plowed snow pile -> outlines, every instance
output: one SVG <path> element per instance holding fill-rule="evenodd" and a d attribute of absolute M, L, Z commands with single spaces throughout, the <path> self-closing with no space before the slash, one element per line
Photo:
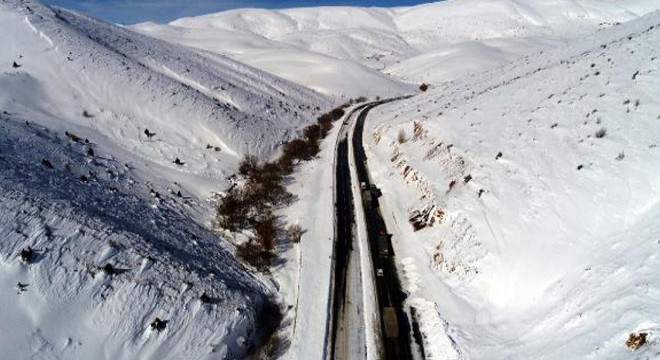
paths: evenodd
<path fill-rule="evenodd" d="M 510 65 L 434 87 L 424 95 L 382 107 L 370 117 L 369 164 L 384 192 L 384 203 L 394 235 L 394 245 L 410 295 L 408 303 L 418 308 L 428 359 L 604 359 L 657 358 L 660 353 L 660 257 L 660 99 L 660 13 L 656 13 L 579 38 L 569 47 L 523 57 Z M 630 332 L 647 331 L 650 343 L 633 353 L 624 346 Z"/>

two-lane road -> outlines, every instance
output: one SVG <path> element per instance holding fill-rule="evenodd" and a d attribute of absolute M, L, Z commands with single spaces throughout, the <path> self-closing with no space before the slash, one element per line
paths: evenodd
<path fill-rule="evenodd" d="M 335 240 L 333 275 L 333 286 L 331 294 L 331 318 L 329 359 L 364 359 L 366 355 L 366 333 L 364 328 L 362 294 L 362 281 L 358 258 L 353 243 L 355 228 L 355 213 L 350 178 L 351 174 L 349 162 L 349 135 L 354 114 L 359 112 L 365 105 L 353 110 L 346 116 L 339 133 L 336 146 L 334 190 L 335 196 Z"/>
<path fill-rule="evenodd" d="M 331 329 L 329 358 L 341 360 L 348 359 L 363 359 L 367 356 L 365 327 L 377 325 L 376 332 L 380 341 L 378 353 L 386 359 L 412 359 L 410 340 L 410 327 L 403 306 L 404 299 L 396 270 L 393 250 L 388 240 L 388 253 L 385 257 L 379 249 L 378 240 L 387 231 L 380 212 L 377 196 L 364 207 L 364 213 L 356 214 L 354 201 L 363 201 L 363 194 L 357 194 L 354 198 L 352 190 L 352 180 L 371 188 L 362 140 L 365 120 L 370 110 L 384 103 L 395 101 L 400 99 L 390 99 L 362 105 L 351 112 L 342 125 L 336 147 L 335 170 L 335 249 L 332 299 Z M 370 256 L 373 263 L 373 271 L 370 275 L 375 279 L 377 297 L 376 302 L 379 312 L 380 324 L 365 324 L 364 307 L 362 300 L 362 286 L 370 279 L 362 279 L 362 273 L 354 243 L 356 229 L 355 221 L 364 218 L 367 230 Z M 357 179 L 351 179 L 350 156 L 349 146 L 353 147 Z M 353 136 L 349 144 L 349 126 L 354 126 Z"/>

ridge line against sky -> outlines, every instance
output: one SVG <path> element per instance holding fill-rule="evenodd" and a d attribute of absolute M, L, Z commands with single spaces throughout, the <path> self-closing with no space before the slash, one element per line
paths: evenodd
<path fill-rule="evenodd" d="M 399 6 L 409 6 L 433 2 L 428 0 L 283 0 L 279 1 L 273 0 L 201 0 L 197 1 L 183 0 L 43 0 L 46 4 L 62 7 L 115 23 L 126 24 L 132 24 L 140 22 L 151 21 L 161 23 L 166 23 L 179 18 L 202 15 L 240 8 L 258 8 L 277 9 L 297 7 L 332 6 L 394 7 Z"/>

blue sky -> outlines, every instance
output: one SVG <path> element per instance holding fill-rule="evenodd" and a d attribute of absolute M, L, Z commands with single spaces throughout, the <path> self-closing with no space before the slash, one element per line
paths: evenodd
<path fill-rule="evenodd" d="M 129 24 L 144 21 L 167 22 L 177 18 L 212 13 L 230 9 L 250 7 L 265 8 L 280 8 L 314 6 L 335 5 L 364 6 L 380 6 L 384 7 L 413 5 L 433 1 L 430 0 L 287 0 L 158 0 L 44 0 L 47 4 L 55 5 L 81 12 L 99 18 L 118 23 Z"/>

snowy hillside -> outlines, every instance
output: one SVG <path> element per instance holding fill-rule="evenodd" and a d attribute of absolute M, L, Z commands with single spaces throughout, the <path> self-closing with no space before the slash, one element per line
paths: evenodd
<path fill-rule="evenodd" d="M 438 86 L 415 98 L 380 108 L 369 117 L 369 165 L 384 193 L 383 205 L 389 215 L 389 227 L 395 229 L 394 242 L 410 304 L 419 309 L 422 330 L 430 336 L 425 345 L 428 359 L 648 359 L 660 356 L 659 278 L 660 216 L 660 143 L 660 47 L 660 11 L 575 40 L 570 47 L 528 55 L 509 65 Z M 624 345 L 629 334 L 638 331 L 650 333 L 649 344 L 632 354 Z"/>
<path fill-rule="evenodd" d="M 190 198 L 178 198 L 161 187 L 139 177 L 131 167 L 115 160 L 107 146 L 74 142 L 62 134 L 3 113 L 0 117 L 0 160 L 3 170 L 0 177 L 0 270 L 1 301 L 0 346 L 4 355 L 14 359 L 42 358 L 89 359 L 128 359 L 233 358 L 241 355 L 259 338 L 254 336 L 255 330 L 264 327 L 263 312 L 269 310 L 266 296 L 271 292 L 238 264 L 229 245 L 193 221 L 188 213 L 197 202 Z M 149 324 L 157 318 L 168 321 L 164 332 L 150 331 Z M 20 259 L 22 252 L 31 248 L 34 254 L 28 264 Z M 210 305 L 200 302 L 203 293 L 214 299 Z M 150 195 L 153 188 L 162 193 L 158 199 Z"/>
<path fill-rule="evenodd" d="M 632 19 L 658 8 L 657 2 L 649 0 L 602 1 L 596 0 L 525 1 L 515 0 L 455 0 L 410 7 L 384 8 L 328 7 L 275 10 L 243 9 L 177 20 L 168 25 L 148 23 L 135 25 L 134 29 L 156 37 L 217 53 L 225 54 L 288 79 L 329 93 L 350 95 L 359 90 L 359 95 L 392 95 L 406 90 L 405 86 L 395 86 L 394 79 L 412 83 L 446 81 L 495 65 L 504 64 L 529 51 L 547 49 L 566 43 L 575 36 Z"/>
<path fill-rule="evenodd" d="M 170 171 L 178 167 L 170 163 L 178 156 L 187 163 L 186 172 L 206 176 L 222 174 L 221 170 L 235 165 L 238 156 L 247 151 L 266 155 L 297 127 L 314 119 L 316 114 L 329 106 L 325 98 L 309 90 L 220 56 L 198 54 L 187 49 L 149 38 L 124 29 L 61 10 L 54 11 L 37 4 L 19 6 L 11 2 L 3 5 L 2 33 L 13 33 L 5 40 L 1 60 L 6 65 L 1 96 L 6 110 L 22 114 L 37 113 L 64 120 L 75 126 L 97 131 L 141 158 L 158 163 L 169 163 Z M 156 134 L 153 138 L 145 137 L 145 128 Z M 207 145 L 218 147 L 218 151 L 205 151 Z M 10 65 L 15 61 L 22 66 L 13 70 Z M 33 94 L 41 94 L 42 101 L 35 101 Z"/>
<path fill-rule="evenodd" d="M 135 25 L 133 29 L 148 35 L 218 54 L 227 55 L 261 69 L 335 97 L 347 98 L 363 96 L 392 96 L 411 92 L 415 87 L 384 75 L 360 63 L 323 53 L 311 51 L 297 44 L 266 38 L 261 35 L 245 31 L 236 31 L 212 28 L 187 28 L 178 26 L 169 26 L 150 23 Z M 264 10 L 263 19 L 254 19 L 258 22 L 265 20 L 267 24 L 270 12 Z M 324 37 L 316 37 L 317 41 L 325 43 Z M 232 18 L 238 14 L 232 12 L 229 16 Z M 275 30 L 280 24 L 273 24 Z"/>
<path fill-rule="evenodd" d="M 275 290 L 243 267 L 235 258 L 233 244 L 209 230 L 213 206 L 206 200 L 215 191 L 225 190 L 241 156 L 246 152 L 266 156 L 302 126 L 330 107 L 330 101 L 320 94 L 219 55 L 204 54 L 137 34 L 127 29 L 90 19 L 64 10 L 54 10 L 34 1 L 0 1 L 0 33 L 2 37 L 0 80 L 0 260 L 0 357 L 52 359 L 197 359 L 240 358 L 262 343 L 272 327 L 272 300 Z M 156 317 L 164 321 L 165 328 L 160 331 L 149 328 Z"/>

